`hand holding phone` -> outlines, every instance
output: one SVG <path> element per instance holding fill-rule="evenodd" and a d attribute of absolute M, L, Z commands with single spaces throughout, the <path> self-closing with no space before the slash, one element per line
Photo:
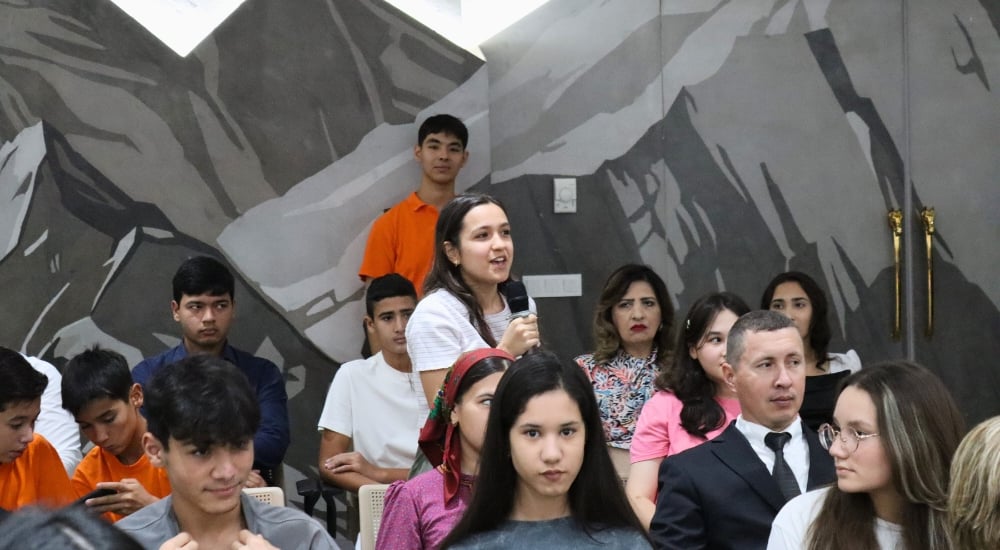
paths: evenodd
<path fill-rule="evenodd" d="M 131 478 L 125 478 L 117 482 L 101 482 L 97 484 L 97 489 L 81 498 L 78 502 L 83 502 L 92 511 L 98 513 L 110 512 L 124 516 L 131 514 L 145 506 L 160 500 L 148 492 L 138 480 Z"/>

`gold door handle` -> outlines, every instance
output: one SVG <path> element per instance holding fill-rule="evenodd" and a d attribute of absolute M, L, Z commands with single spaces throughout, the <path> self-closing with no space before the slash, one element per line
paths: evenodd
<path fill-rule="evenodd" d="M 901 209 L 893 209 L 888 212 L 888 222 L 892 234 L 894 261 L 894 317 L 892 335 L 892 339 L 899 339 L 901 335 L 902 290 L 901 271 L 901 241 L 903 229 L 903 215 Z"/>
<path fill-rule="evenodd" d="M 924 207 L 920 212 L 925 231 L 925 242 L 927 262 L 926 264 L 927 274 L 927 314 L 926 335 L 929 339 L 933 335 L 934 321 L 934 306 L 933 302 L 934 290 L 933 265 L 933 236 L 935 232 L 935 211 L 933 207 Z"/>

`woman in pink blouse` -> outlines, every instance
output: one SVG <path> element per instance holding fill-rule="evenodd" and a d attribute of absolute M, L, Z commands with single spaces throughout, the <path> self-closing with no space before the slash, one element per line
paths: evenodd
<path fill-rule="evenodd" d="M 397 481 L 388 487 L 376 549 L 435 549 L 459 520 L 467 507 L 478 468 L 479 456 L 493 395 L 501 377 L 513 360 L 512 356 L 498 348 L 483 348 L 463 354 L 449 371 L 434 401 L 434 406 L 420 435 L 419 445 L 434 468 L 405 482 Z"/>
<path fill-rule="evenodd" d="M 679 332 L 673 364 L 658 375 L 655 382 L 658 391 L 646 402 L 638 420 L 630 451 L 631 464 L 626 491 L 634 511 L 647 530 L 655 509 L 659 465 L 665 457 L 682 452 L 718 435 L 740 414 L 740 406 L 733 390 L 724 381 L 721 366 L 725 353 L 728 332 L 739 316 L 750 310 L 745 302 L 733 293 L 721 292 L 703 296 L 692 305 Z"/>

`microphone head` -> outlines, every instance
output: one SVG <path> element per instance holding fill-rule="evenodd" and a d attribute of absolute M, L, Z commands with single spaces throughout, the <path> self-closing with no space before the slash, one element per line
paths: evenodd
<path fill-rule="evenodd" d="M 504 293 L 513 316 L 520 316 L 527 315 L 530 308 L 529 303 L 529 299 L 526 288 L 523 282 L 512 280 L 507 282 L 504 289 Z"/>

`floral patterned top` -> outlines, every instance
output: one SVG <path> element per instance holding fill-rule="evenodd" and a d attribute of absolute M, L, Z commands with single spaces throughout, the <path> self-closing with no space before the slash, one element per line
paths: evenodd
<path fill-rule="evenodd" d="M 642 407 L 654 392 L 654 380 L 659 370 L 656 348 L 647 358 L 635 358 L 620 348 L 614 358 L 603 364 L 595 364 L 593 354 L 584 354 L 574 360 L 582 368 L 594 387 L 607 442 L 610 446 L 629 450 L 631 442 Z"/>

